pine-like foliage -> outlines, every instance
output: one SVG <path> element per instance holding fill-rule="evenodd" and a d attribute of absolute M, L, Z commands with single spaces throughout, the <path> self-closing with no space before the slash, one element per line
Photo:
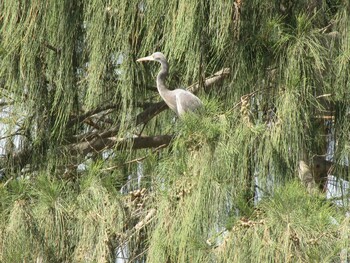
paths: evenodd
<path fill-rule="evenodd" d="M 159 0 L 79 0 L 73 1 L 5 0 L 0 3 L 0 262 L 116 262 L 257 262 L 346 262 L 348 257 L 349 218 L 345 216 L 346 207 L 338 207 L 326 199 L 322 191 L 307 191 L 297 178 L 297 168 L 300 161 L 316 160 L 312 156 L 328 153 L 332 158 L 333 175 L 348 181 L 348 164 L 350 156 L 350 5 L 348 0 L 327 1 L 323 0 L 290 1 L 286 0 L 210 0 L 206 1 L 184 0 L 167 1 Z M 154 82 L 159 64 L 137 64 L 136 59 L 156 51 L 164 52 L 170 63 L 169 88 L 192 86 L 206 106 L 199 114 L 189 114 L 179 120 L 160 103 Z M 323 175 L 313 165 L 314 174 Z"/>

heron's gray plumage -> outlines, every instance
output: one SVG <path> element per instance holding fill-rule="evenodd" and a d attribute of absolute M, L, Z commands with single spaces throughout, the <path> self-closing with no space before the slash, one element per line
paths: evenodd
<path fill-rule="evenodd" d="M 137 62 L 146 61 L 158 61 L 161 65 L 161 69 L 157 76 L 157 88 L 160 95 L 168 106 L 172 110 L 179 116 L 181 116 L 185 113 L 190 111 L 194 111 L 203 105 L 200 99 L 189 91 L 183 89 L 179 89 L 171 90 L 167 89 L 165 82 L 166 78 L 167 78 L 169 65 L 164 55 L 160 52 L 155 52 L 150 56 L 138 59 Z"/>

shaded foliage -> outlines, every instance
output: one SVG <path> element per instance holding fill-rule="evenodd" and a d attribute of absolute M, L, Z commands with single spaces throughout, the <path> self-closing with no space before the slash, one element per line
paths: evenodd
<path fill-rule="evenodd" d="M 329 154 L 332 158 L 336 175 L 348 180 L 348 170 L 343 167 L 349 160 L 349 101 L 350 7 L 348 1 L 287 1 L 283 0 L 245 1 L 125 1 L 32 1 L 0 1 L 0 164 L 1 174 L 0 197 L 0 260 L 6 262 L 32 261 L 55 262 L 112 262 L 123 256 L 131 262 L 241 262 L 251 261 L 328 262 L 346 258 L 348 223 L 342 209 L 333 206 L 318 195 L 308 195 L 301 186 L 293 182 L 299 160 L 310 161 L 313 155 Z M 156 92 L 154 66 L 136 65 L 135 59 L 156 51 L 164 51 L 170 62 L 169 87 L 194 85 L 205 106 L 205 111 L 198 115 L 188 115 L 182 120 L 175 120 L 172 111 L 166 111 Z M 257 205 L 257 189 L 263 190 L 264 199 Z M 223 72 L 205 79 L 224 68 Z"/>

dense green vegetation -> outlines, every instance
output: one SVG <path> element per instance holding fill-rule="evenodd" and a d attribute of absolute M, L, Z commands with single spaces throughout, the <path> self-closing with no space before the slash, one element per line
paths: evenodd
<path fill-rule="evenodd" d="M 349 220 L 346 206 L 338 207 L 326 199 L 324 191 L 311 191 L 305 180 L 300 181 L 297 175 L 301 160 L 312 170 L 315 183 L 319 185 L 329 168 L 326 161 L 319 163 L 323 170 L 317 170 L 313 156 L 327 154 L 332 157 L 332 172 L 336 177 L 348 180 L 348 171 L 344 167 L 350 158 L 350 4 L 348 0 L 306 0 L 298 1 L 276 0 L 197 1 L 193 0 L 162 1 L 146 0 L 6 1 L 0 1 L 0 262 L 112 262 L 123 257 L 132 262 L 347 262 L 349 242 Z M 189 115 L 179 121 L 161 102 L 154 83 L 159 64 L 137 64 L 136 59 L 161 50 L 168 58 L 170 65 L 169 88 L 192 86 L 206 106 L 200 115 Z"/>

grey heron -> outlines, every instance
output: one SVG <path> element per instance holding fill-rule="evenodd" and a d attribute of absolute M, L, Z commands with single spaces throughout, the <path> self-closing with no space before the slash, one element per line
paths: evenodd
<path fill-rule="evenodd" d="M 169 66 L 166 57 L 160 52 L 156 52 L 149 56 L 137 59 L 137 62 L 148 61 L 155 61 L 161 63 L 161 69 L 157 76 L 157 80 L 156 80 L 158 92 L 162 98 L 169 107 L 172 110 L 180 117 L 187 112 L 192 112 L 201 107 L 202 103 L 200 99 L 189 91 L 182 89 L 169 90 L 166 86 L 165 81 L 168 75 L 168 70 Z"/>

